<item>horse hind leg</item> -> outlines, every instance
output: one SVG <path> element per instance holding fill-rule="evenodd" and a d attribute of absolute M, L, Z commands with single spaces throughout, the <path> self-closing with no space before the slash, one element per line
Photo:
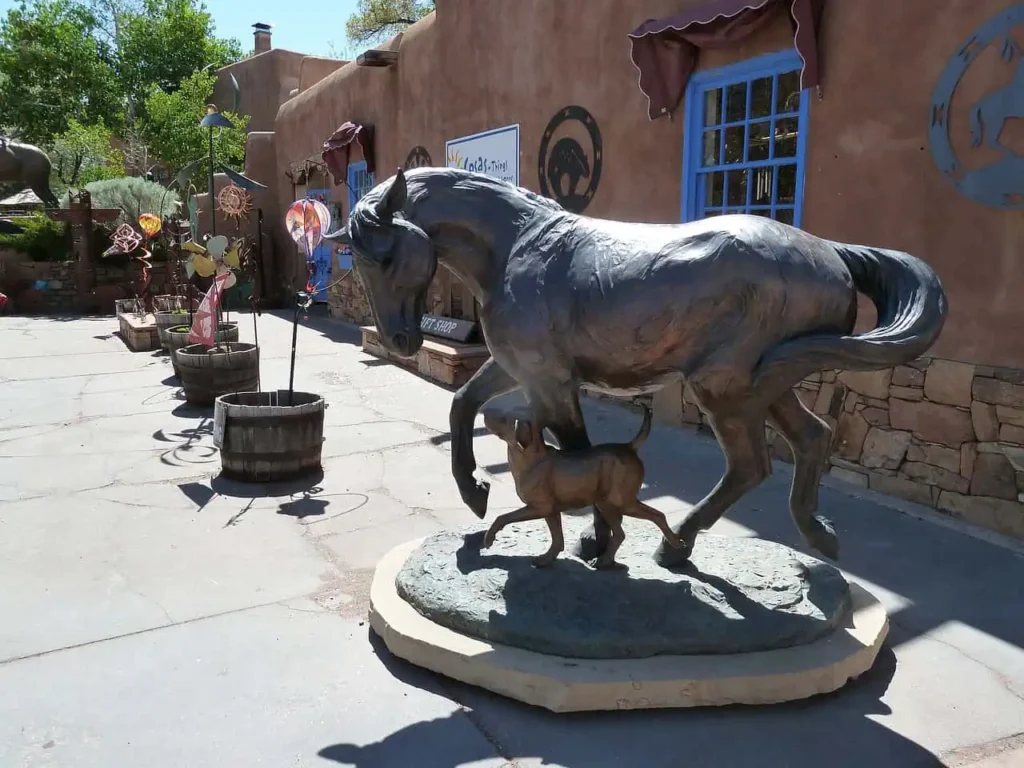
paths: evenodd
<path fill-rule="evenodd" d="M 675 530 L 684 545 L 680 548 L 674 548 L 663 541 L 656 552 L 655 559 L 661 566 L 670 568 L 682 565 L 691 556 L 698 532 L 708 529 L 723 516 L 736 501 L 763 482 L 771 473 L 771 465 L 764 431 L 765 411 L 752 396 L 742 399 L 732 396 L 727 403 L 720 401 L 710 405 L 703 403 L 706 414 L 726 458 L 726 471 L 718 483 L 706 497 L 693 507 Z"/>
<path fill-rule="evenodd" d="M 782 435 L 793 451 L 795 465 L 790 495 L 790 511 L 795 524 L 808 544 L 831 559 L 838 559 L 839 551 L 838 540 L 832 522 L 817 513 L 820 480 L 830 450 L 832 433 L 828 425 L 809 410 L 793 391 L 789 390 L 769 407 L 769 419 Z"/>

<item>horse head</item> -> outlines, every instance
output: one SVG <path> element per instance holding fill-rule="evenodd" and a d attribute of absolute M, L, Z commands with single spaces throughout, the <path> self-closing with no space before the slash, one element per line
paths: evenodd
<path fill-rule="evenodd" d="M 328 240 L 351 245 L 354 271 L 367 293 L 375 323 L 382 343 L 394 353 L 407 357 L 414 355 L 421 347 L 423 339 L 420 323 L 426 307 L 428 289 L 437 268 L 437 261 L 432 243 L 424 231 L 403 217 L 402 212 L 407 200 L 407 186 L 404 173 L 400 168 L 396 176 L 380 184 L 364 196 L 351 211 L 347 227 L 325 236 Z"/>

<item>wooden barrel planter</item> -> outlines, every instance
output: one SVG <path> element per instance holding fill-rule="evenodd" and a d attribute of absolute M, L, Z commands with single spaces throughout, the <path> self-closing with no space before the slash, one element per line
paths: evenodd
<path fill-rule="evenodd" d="M 181 325 L 169 328 L 166 332 L 168 339 L 168 349 L 171 359 L 174 375 L 180 378 L 178 366 L 175 354 L 177 350 L 189 345 L 188 336 L 191 329 L 189 325 Z M 237 342 L 239 338 L 238 323 L 221 323 L 215 336 L 216 343 L 231 342 Z"/>
<path fill-rule="evenodd" d="M 187 303 L 188 299 L 186 296 L 168 295 L 159 295 L 154 298 L 154 305 L 156 312 L 169 312 L 178 309 L 187 309 Z"/>
<path fill-rule="evenodd" d="M 173 311 L 157 311 L 154 316 L 161 348 L 165 351 L 170 351 L 168 331 L 173 327 L 180 326 L 183 322 L 187 322 L 188 316 L 187 310 L 183 310 Z"/>
<path fill-rule="evenodd" d="M 227 342 L 217 346 L 208 348 L 198 344 L 189 345 L 175 351 L 179 379 L 187 402 L 193 405 L 212 405 L 220 395 L 239 392 L 249 392 L 258 390 L 259 351 L 253 343 Z"/>
<path fill-rule="evenodd" d="M 222 474 L 225 478 L 250 482 L 270 482 L 297 478 L 320 470 L 326 403 L 321 395 L 294 391 L 290 400 L 287 389 L 276 392 L 238 392 L 220 396 L 216 399 L 213 442 L 221 450 Z"/>

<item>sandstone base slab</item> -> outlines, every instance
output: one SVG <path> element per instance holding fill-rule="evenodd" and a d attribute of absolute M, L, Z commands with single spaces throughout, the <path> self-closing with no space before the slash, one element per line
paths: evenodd
<path fill-rule="evenodd" d="M 888 632 L 888 616 L 878 600 L 857 584 L 850 584 L 850 611 L 832 632 L 812 642 L 793 647 L 737 654 L 667 655 L 627 659 L 570 658 L 540 653 L 471 637 L 441 626 L 423 616 L 400 597 L 395 583 L 400 571 L 424 540 L 418 540 L 396 547 L 383 558 L 376 570 L 371 590 L 370 625 L 394 655 L 443 675 L 533 705 L 559 712 L 781 703 L 833 691 L 870 669 Z"/>

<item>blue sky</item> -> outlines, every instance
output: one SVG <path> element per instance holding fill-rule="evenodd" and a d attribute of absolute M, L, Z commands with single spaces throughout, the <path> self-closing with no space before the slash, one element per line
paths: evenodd
<path fill-rule="evenodd" d="M 253 41 L 251 25 L 257 21 L 273 25 L 273 46 L 314 55 L 328 56 L 332 42 L 339 55 L 350 53 L 345 34 L 345 23 L 356 8 L 357 0 L 331 0 L 328 4 L 293 3 L 276 0 L 206 0 L 206 6 L 213 16 L 218 37 L 234 37 L 240 41 L 244 52 L 251 52 Z M 7 10 L 18 5 L 18 0 L 0 0 L 0 14 L 6 14 Z"/>

